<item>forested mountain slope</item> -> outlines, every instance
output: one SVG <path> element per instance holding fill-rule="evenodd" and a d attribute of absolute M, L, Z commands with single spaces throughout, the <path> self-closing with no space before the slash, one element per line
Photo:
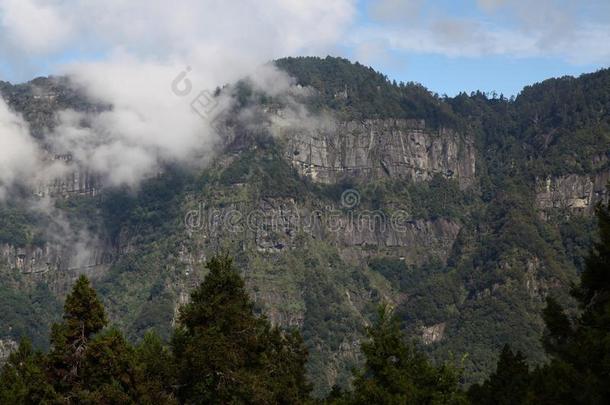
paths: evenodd
<path fill-rule="evenodd" d="M 7 342 L 27 334 L 43 347 L 50 323 L 57 319 L 66 290 L 80 272 L 91 278 L 113 320 L 135 342 L 151 327 L 167 338 L 178 307 L 204 276 L 203 262 L 215 252 L 230 252 L 236 260 L 258 309 L 277 325 L 300 330 L 310 351 L 308 371 L 318 393 L 327 392 L 333 384 L 348 384 L 350 368 L 360 363 L 359 343 L 377 304 L 385 300 L 396 307 L 404 329 L 440 362 L 453 356 L 464 361 L 466 382 L 478 382 L 493 369 L 499 349 L 507 342 L 536 362 L 545 358 L 540 341 L 543 324 L 540 314 L 548 294 L 572 308 L 567 292 L 581 267 L 594 227 L 592 210 L 596 202 L 608 197 L 604 188 L 610 174 L 610 70 L 604 70 L 577 78 L 560 78 L 529 86 L 514 100 L 477 93 L 440 98 L 416 83 L 394 83 L 372 69 L 337 58 L 288 58 L 275 62 L 302 86 L 314 89 L 303 102 L 312 117 L 325 117 L 323 124 L 289 127 L 277 135 L 267 123 L 283 113 L 283 101 L 241 89 L 239 108 L 265 111 L 267 120 L 255 129 L 230 117 L 222 128 L 223 150 L 205 169 L 195 171 L 170 164 L 136 190 L 109 188 L 97 183 L 94 175 L 76 170 L 73 176 L 42 188 L 54 198 L 54 212 L 43 214 L 28 210 L 23 202 L 38 199 L 31 190 L 19 190 L 0 207 L 0 339 Z M 95 111 L 105 108 L 88 102 L 61 79 L 40 79 L 23 85 L 0 84 L 3 98 L 32 125 L 34 136 L 44 139 L 44 129 L 53 125 L 53 113 L 67 107 Z M 73 234 L 57 239 L 47 234 L 58 212 L 70 224 Z"/>

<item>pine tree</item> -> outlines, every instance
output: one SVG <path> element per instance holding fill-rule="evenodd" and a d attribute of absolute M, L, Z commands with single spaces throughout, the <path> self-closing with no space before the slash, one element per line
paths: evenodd
<path fill-rule="evenodd" d="M 264 377 L 269 385 L 269 389 L 273 392 L 276 403 L 288 404 L 303 403 L 308 397 L 313 387 L 307 381 L 306 373 L 307 351 L 302 338 L 300 334 L 295 331 L 288 333 L 281 331 L 278 327 L 274 327 L 271 331 L 265 334 L 266 348 L 263 360 Z"/>
<path fill-rule="evenodd" d="M 19 345 L 19 349 L 10 355 L 0 374 L 0 404 L 30 404 L 53 403 L 59 400 L 59 397 L 51 385 L 47 382 L 46 375 L 44 368 L 44 361 L 42 353 L 34 350 L 28 339 L 22 339 Z"/>
<path fill-rule="evenodd" d="M 86 349 L 82 364 L 82 382 L 75 393 L 77 403 L 138 403 L 141 395 L 138 390 L 143 382 L 135 361 L 134 350 L 124 337 L 121 332 L 114 328 L 110 328 L 99 333 L 91 339 Z"/>
<path fill-rule="evenodd" d="M 581 281 L 579 286 L 573 290 L 574 297 L 578 300 L 581 307 L 587 316 L 596 316 L 604 314 L 608 309 L 608 304 L 610 301 L 610 203 L 605 206 L 600 204 L 596 211 L 598 220 L 599 236 L 599 240 L 595 245 L 586 261 L 586 266 L 581 276 Z"/>
<path fill-rule="evenodd" d="M 75 284 L 71 293 L 67 297 L 65 302 L 63 319 L 66 327 L 67 338 L 73 341 L 86 339 L 103 328 L 107 325 L 107 319 L 103 305 L 97 296 L 96 292 L 92 287 L 88 279 L 82 274 Z"/>
<path fill-rule="evenodd" d="M 599 229 L 599 241 L 595 243 L 586 261 L 585 269 L 582 274 L 580 284 L 571 291 L 578 302 L 582 314 L 571 321 L 558 303 L 549 298 L 543 315 L 547 328 L 543 340 L 544 347 L 551 358 L 550 364 L 536 371 L 530 401 L 538 403 L 566 403 L 601 404 L 610 403 L 610 327 L 610 206 L 598 205 L 597 210 Z"/>
<path fill-rule="evenodd" d="M 89 280 L 84 276 L 80 276 L 66 300 L 64 306 L 63 322 L 53 325 L 51 336 L 51 350 L 48 356 L 49 370 L 53 383 L 58 392 L 67 393 L 82 382 L 82 365 L 86 350 L 92 335 L 103 329 L 108 324 L 104 308 L 95 291 L 91 286 Z"/>
<path fill-rule="evenodd" d="M 61 396 L 63 403 L 96 404 L 102 403 L 115 404 L 158 404 L 176 404 L 169 385 L 174 380 L 171 357 L 167 350 L 160 349 L 156 346 L 158 342 L 151 342 L 149 337 L 136 351 L 117 328 L 104 329 L 107 324 L 107 320 L 104 308 L 86 277 L 81 276 L 66 299 L 64 310 L 63 321 L 53 326 L 51 341 L 51 350 L 45 361 L 50 382 Z M 158 361 L 167 362 L 170 372 L 166 374 L 167 366 L 160 367 L 153 372 L 153 368 L 159 365 Z M 165 385 L 156 384 L 162 379 L 168 379 Z M 151 356 L 157 356 L 157 363 L 152 363 Z"/>
<path fill-rule="evenodd" d="M 180 310 L 179 325 L 174 334 L 172 344 L 178 372 L 178 396 L 181 401 L 191 403 L 302 403 L 310 390 L 304 379 L 306 353 L 300 338 L 273 330 L 266 318 L 254 315 L 254 306 L 247 293 L 243 281 L 232 265 L 232 261 L 226 257 L 219 257 L 211 260 L 207 265 L 209 272 L 204 281 L 191 295 L 191 301 Z"/>
<path fill-rule="evenodd" d="M 165 346 L 163 341 L 156 333 L 149 331 L 145 335 L 141 342 L 136 348 L 135 355 L 137 364 L 142 382 L 142 386 L 138 388 L 147 403 L 162 404 L 168 404 L 177 403 L 173 393 L 173 389 L 176 384 L 176 373 L 173 356 L 170 350 Z"/>
<path fill-rule="evenodd" d="M 467 393 L 472 404 L 479 404 L 483 405 L 492 404 L 504 405 L 521 404 L 525 402 L 529 387 L 529 368 L 521 352 L 513 353 L 509 345 L 505 345 L 501 351 L 496 370 L 482 385 L 473 385 Z"/>
<path fill-rule="evenodd" d="M 378 320 L 373 326 L 368 328 L 369 341 L 362 344 L 361 348 L 366 360 L 363 370 L 358 372 L 354 384 L 354 390 L 347 402 L 357 404 L 396 404 L 415 403 L 419 404 L 460 403 L 466 403 L 466 397 L 460 390 L 458 386 L 458 375 L 452 367 L 448 366 L 435 367 L 429 363 L 425 355 L 416 349 L 415 345 L 406 343 L 397 318 L 387 306 L 382 306 L 379 311 Z"/>

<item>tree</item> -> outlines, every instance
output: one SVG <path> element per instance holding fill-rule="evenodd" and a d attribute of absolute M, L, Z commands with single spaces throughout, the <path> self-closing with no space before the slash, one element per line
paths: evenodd
<path fill-rule="evenodd" d="M 45 371 L 43 367 L 44 362 L 42 353 L 34 350 L 28 339 L 22 339 L 19 346 L 18 350 L 10 355 L 0 374 L 0 403 L 5 404 L 29 404 L 52 403 L 59 399 L 59 397 L 51 385 L 47 382 Z"/>
<path fill-rule="evenodd" d="M 361 348 L 366 360 L 363 370 L 357 372 L 354 384 L 354 391 L 347 402 L 357 404 L 369 404 L 373 403 L 388 404 L 396 404 L 415 403 L 419 404 L 446 403 L 466 403 L 466 397 L 460 390 L 458 386 L 458 375 L 453 368 L 447 365 L 436 367 L 430 364 L 424 354 L 418 351 L 413 344 L 407 344 L 401 331 L 398 319 L 387 306 L 383 306 L 379 309 L 378 320 L 373 326 L 368 328 L 369 341 L 363 343 Z"/>
<path fill-rule="evenodd" d="M 107 319 L 104 308 L 87 278 L 83 275 L 78 279 L 71 292 L 66 299 L 64 307 L 63 322 L 53 325 L 51 337 L 51 350 L 48 356 L 49 372 L 54 385 L 58 392 L 67 393 L 78 385 L 82 383 L 82 364 L 89 341 L 92 335 L 102 330 L 107 325 Z"/>
<path fill-rule="evenodd" d="M 313 387 L 307 382 L 306 371 L 306 366 L 308 353 L 301 336 L 298 332 L 294 331 L 290 333 L 283 332 L 277 327 L 273 327 L 265 336 L 267 346 L 263 360 L 264 375 L 268 383 L 277 403 L 286 404 L 303 403 L 308 397 Z"/>
<path fill-rule="evenodd" d="M 586 261 L 579 285 L 573 288 L 572 294 L 577 300 L 582 313 L 572 321 L 564 312 L 563 309 L 555 300 L 549 299 L 543 315 L 547 329 L 543 338 L 544 347 L 551 358 L 550 363 L 536 371 L 530 401 L 540 403 L 576 403 L 597 404 L 610 403 L 610 316 L 610 205 L 601 205 L 597 206 L 597 214 L 599 230 L 599 239 L 592 248 Z"/>
<path fill-rule="evenodd" d="M 243 281 L 232 265 L 232 261 L 226 257 L 217 257 L 208 262 L 209 273 L 203 282 L 191 295 L 191 301 L 180 310 L 179 325 L 174 334 L 172 344 L 178 372 L 178 396 L 181 401 L 189 403 L 297 403 L 305 401 L 310 389 L 304 378 L 306 353 L 299 335 L 284 334 L 273 328 L 265 318 L 254 314 L 254 306 L 247 293 Z"/>
<path fill-rule="evenodd" d="M 66 327 L 66 337 L 71 340 L 86 339 L 103 328 L 107 325 L 107 319 L 103 305 L 98 298 L 96 293 L 86 276 L 81 275 L 74 286 L 72 292 L 67 297 L 65 302 L 63 319 Z"/>
<path fill-rule="evenodd" d="M 167 404 L 176 403 L 171 385 L 174 380 L 171 355 L 162 345 L 158 336 L 147 335 L 137 350 L 128 342 L 120 331 L 113 327 L 106 329 L 107 320 L 104 308 L 86 277 L 81 276 L 66 299 L 64 309 L 63 322 L 54 325 L 51 340 L 51 350 L 46 361 L 48 376 L 55 389 L 61 396 L 62 402 L 90 404 L 127 404 L 131 403 L 154 404 L 158 403 Z"/>
<path fill-rule="evenodd" d="M 94 336 L 86 349 L 82 364 L 82 382 L 74 393 L 80 403 L 141 403 L 140 399 L 144 381 L 138 371 L 135 359 L 133 347 L 127 342 L 121 332 L 113 327 Z"/>
<path fill-rule="evenodd" d="M 164 344 L 163 340 L 153 331 L 149 331 L 145 335 L 143 339 L 137 347 L 135 353 L 136 361 L 144 386 L 142 392 L 145 396 L 148 402 L 157 404 L 161 403 L 166 404 L 176 403 L 173 393 L 173 388 L 176 384 L 176 371 L 174 365 L 174 360 L 171 352 Z"/>
<path fill-rule="evenodd" d="M 604 314 L 608 309 L 608 304 L 610 301 L 610 203 L 605 206 L 599 204 L 596 210 L 598 220 L 599 234 L 599 241 L 595 243 L 593 248 L 585 262 L 586 266 L 581 276 L 581 281 L 579 286 L 573 289 L 572 295 L 579 301 L 581 309 L 585 310 L 585 315 L 595 317 Z M 610 192 L 610 185 L 608 189 Z"/>
<path fill-rule="evenodd" d="M 469 389 L 468 394 L 471 403 L 484 405 L 489 404 L 508 405 L 524 403 L 529 389 L 529 368 L 521 352 L 513 353 L 508 344 L 506 344 L 501 351 L 496 370 L 482 385 L 474 385 Z"/>

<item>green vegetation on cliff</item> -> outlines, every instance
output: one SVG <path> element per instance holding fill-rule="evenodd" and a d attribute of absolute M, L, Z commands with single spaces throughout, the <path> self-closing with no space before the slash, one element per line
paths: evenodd
<path fill-rule="evenodd" d="M 352 63 L 346 59 L 329 57 L 323 59 L 312 57 L 283 58 L 275 62 L 278 67 L 296 78 L 298 85 L 314 87 L 320 94 L 314 106 L 320 107 L 325 106 L 344 114 L 345 118 L 356 119 L 398 118 L 424 120 L 432 127 L 457 127 L 460 121 L 448 104 L 442 102 L 438 96 L 431 93 L 422 85 L 415 83 L 398 83 L 390 81 L 386 76 L 358 63 Z"/>

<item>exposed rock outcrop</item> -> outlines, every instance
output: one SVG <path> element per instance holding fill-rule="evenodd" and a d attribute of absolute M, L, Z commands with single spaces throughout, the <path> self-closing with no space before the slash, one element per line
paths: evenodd
<path fill-rule="evenodd" d="M 0 339 L 0 367 L 2 367 L 6 362 L 11 353 L 18 349 L 18 343 L 11 339 Z"/>
<path fill-rule="evenodd" d="M 610 171 L 606 171 L 591 175 L 580 175 L 574 174 L 558 177 L 537 178 L 536 183 L 536 202 L 538 209 L 542 211 L 557 210 L 563 210 L 573 214 L 590 214 L 597 202 L 608 199 L 606 187 L 610 178 Z"/>
<path fill-rule="evenodd" d="M 0 272 L 18 274 L 22 277 L 15 278 L 14 288 L 18 289 L 31 287 L 41 282 L 45 284 L 58 296 L 62 296 L 68 292 L 80 274 L 85 274 L 92 279 L 99 279 L 106 273 L 113 257 L 109 248 L 98 241 L 76 240 L 78 241 L 66 241 L 66 244 L 52 243 L 47 242 L 44 246 L 36 246 L 30 245 L 21 247 L 5 244 L 0 245 Z"/>
<path fill-rule="evenodd" d="M 105 246 L 91 241 L 80 241 L 70 246 L 51 243 L 47 243 L 43 246 L 35 246 L 31 245 L 22 247 L 17 247 L 7 244 L 0 245 L 0 259 L 9 269 L 15 269 L 26 274 L 43 274 L 52 271 L 60 270 L 73 271 L 83 271 L 88 268 L 93 268 L 104 264 L 110 262 L 110 256 Z"/>
<path fill-rule="evenodd" d="M 402 256 L 409 262 L 413 263 L 431 256 L 446 259 L 461 228 L 461 224 L 454 220 L 442 218 L 426 220 L 422 219 L 410 219 L 401 212 L 395 213 L 376 210 L 366 210 L 355 207 L 351 210 L 343 210 L 338 207 L 320 207 L 302 206 L 290 198 L 261 200 L 257 206 L 245 203 L 226 204 L 221 207 L 207 207 L 203 204 L 188 214 L 186 220 L 187 227 L 201 237 L 217 239 L 232 235 L 254 243 L 256 249 L 261 252 L 273 253 L 296 247 L 295 238 L 302 232 L 310 235 L 317 239 L 333 241 L 337 245 L 345 249 L 356 248 L 360 255 L 366 254 L 366 247 L 372 247 L 395 250 L 398 256 Z"/>
<path fill-rule="evenodd" d="M 36 246 L 16 247 L 12 245 L 4 244 L 0 246 L 0 258 L 8 268 L 15 269 L 25 274 L 42 273 L 58 270 L 61 265 L 61 247 L 45 243 L 45 247 Z"/>
<path fill-rule="evenodd" d="M 424 344 L 428 345 L 442 340 L 445 332 L 446 324 L 443 322 L 431 326 L 422 328 L 422 340 Z"/>
<path fill-rule="evenodd" d="M 100 190 L 102 186 L 100 177 L 92 173 L 88 170 L 72 160 L 72 157 L 69 153 L 64 155 L 54 155 L 48 159 L 55 161 L 60 161 L 66 164 L 67 168 L 67 173 L 60 177 L 52 180 L 46 184 L 40 184 L 33 193 L 40 197 L 48 196 L 55 197 L 61 197 L 65 198 L 77 195 L 84 195 L 95 196 Z"/>
<path fill-rule="evenodd" d="M 474 143 L 472 139 L 445 128 L 434 130 L 427 128 L 423 120 L 405 120 L 388 119 L 384 120 L 349 121 L 337 124 L 333 129 L 283 131 L 287 141 L 286 152 L 287 157 L 302 175 L 306 176 L 317 182 L 332 184 L 346 176 L 370 179 L 386 177 L 407 179 L 413 181 L 426 181 L 439 174 L 447 178 L 456 178 L 464 188 L 471 185 L 475 179 L 476 156 Z"/>

